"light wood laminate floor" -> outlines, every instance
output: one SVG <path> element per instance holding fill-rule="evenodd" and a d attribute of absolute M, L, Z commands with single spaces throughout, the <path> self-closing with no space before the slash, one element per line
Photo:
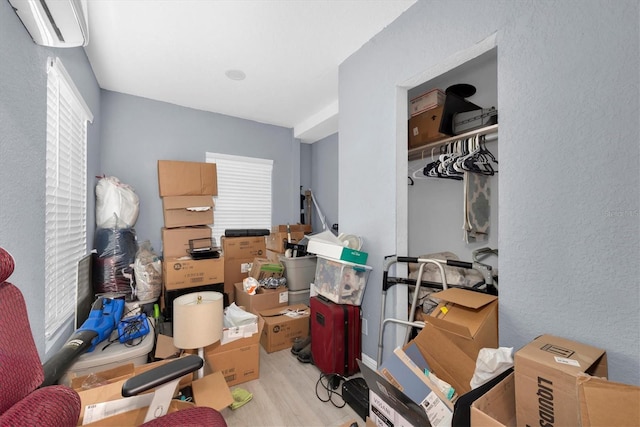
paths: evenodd
<path fill-rule="evenodd" d="M 225 408 L 222 413 L 229 427 L 267 427 L 294 426 L 306 427 L 317 426 L 340 426 L 350 421 L 356 421 L 358 426 L 362 427 L 366 424 L 348 404 L 340 409 L 330 402 L 322 402 L 316 394 L 316 385 L 322 373 L 312 364 L 299 362 L 289 349 L 268 354 L 261 346 L 260 351 L 260 379 L 229 387 L 233 390 L 239 387 L 253 394 L 252 400 L 236 410 Z M 318 384 L 318 395 L 324 400 L 328 399 L 328 391 Z M 339 406 L 344 403 L 340 395 L 334 393 L 331 399 Z M 334 392 L 341 393 L 341 386 Z"/>

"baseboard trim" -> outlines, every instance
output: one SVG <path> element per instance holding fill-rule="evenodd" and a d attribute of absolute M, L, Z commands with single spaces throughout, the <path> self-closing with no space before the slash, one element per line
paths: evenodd
<path fill-rule="evenodd" d="M 377 371 L 377 364 L 376 360 L 363 353 L 362 354 L 362 362 L 368 367 L 375 371 L 376 369 Z"/>

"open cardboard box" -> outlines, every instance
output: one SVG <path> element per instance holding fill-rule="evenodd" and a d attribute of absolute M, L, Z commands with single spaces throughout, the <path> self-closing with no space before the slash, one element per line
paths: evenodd
<path fill-rule="evenodd" d="M 605 350 L 582 343 L 551 335 L 541 335 L 516 352 L 514 358 L 517 425 L 538 425 L 542 422 L 557 425 L 580 425 L 580 407 L 578 395 L 577 377 L 583 373 L 600 377 L 607 377 L 607 359 Z"/>
<path fill-rule="evenodd" d="M 259 312 L 260 317 L 264 320 L 264 327 L 261 335 L 260 342 L 265 351 L 269 353 L 286 349 L 291 348 L 295 339 L 305 337 L 309 335 L 309 323 L 310 311 L 309 307 L 304 304 L 297 304 L 286 307 L 282 307 L 264 310 Z"/>
<path fill-rule="evenodd" d="M 162 197 L 168 196 L 217 195 L 217 171 L 216 164 L 212 163 L 208 163 L 166 160 L 158 160 L 157 167 L 158 174 L 159 194 Z"/>
<path fill-rule="evenodd" d="M 579 374 L 577 379 L 581 421 L 583 427 L 598 426 L 640 426 L 640 387 L 616 382 L 609 381 L 603 378 L 595 377 L 585 374 Z"/>
<path fill-rule="evenodd" d="M 144 420 L 146 416 L 147 408 L 140 408 L 130 411 L 108 417 L 101 420 L 83 425 L 94 427 L 103 426 L 109 427 L 138 426 L 144 423 Z M 167 414 L 174 412 L 195 407 L 196 405 L 192 403 L 175 399 L 171 401 Z"/>
<path fill-rule="evenodd" d="M 514 374 L 512 371 L 509 375 L 471 404 L 471 425 L 494 427 L 516 427 L 516 411 Z"/>
<path fill-rule="evenodd" d="M 99 377 L 106 377 L 111 376 L 111 382 L 89 389 L 78 391 L 81 401 L 81 413 L 77 424 L 82 426 L 85 422 L 85 413 L 89 410 L 97 410 L 94 405 L 106 402 L 112 402 L 119 405 L 127 404 L 126 400 L 135 398 L 122 398 L 122 387 L 126 380 L 131 377 L 171 361 L 172 360 L 164 360 L 134 367 L 129 374 L 119 375 L 116 368 L 108 372 L 93 374 Z M 221 372 L 215 372 L 200 379 L 192 380 L 193 374 L 186 375 L 180 382 L 177 388 L 179 389 L 187 385 L 191 385 L 196 406 L 205 406 L 220 410 L 230 405 L 233 401 L 230 391 Z M 98 425 L 140 425 L 136 421 L 141 412 L 143 420 L 146 413 L 146 408 L 132 408 L 132 410 L 124 412 L 116 420 L 109 420 L 110 417 L 100 420 Z M 180 405 L 172 402 L 175 410 L 181 409 Z M 127 368 L 123 368 L 120 373 L 125 372 Z M 123 418 L 128 421 L 122 423 Z"/>
<path fill-rule="evenodd" d="M 453 386 L 460 396 L 471 390 L 470 383 L 475 370 L 477 357 L 481 348 L 498 348 L 498 298 L 492 295 L 458 288 L 451 288 L 431 295 L 442 301 L 426 319 L 426 325 L 413 341 L 418 347 L 433 372 L 441 379 Z"/>
<path fill-rule="evenodd" d="M 235 299 L 236 305 L 245 307 L 245 311 L 257 314 L 263 310 L 280 307 L 286 307 L 288 304 L 288 287 L 283 286 L 273 289 L 259 287 L 256 291 L 255 295 L 250 295 L 244 291 L 243 284 L 242 282 L 234 284 L 235 292 Z"/>
<path fill-rule="evenodd" d="M 242 338 L 223 344 L 219 342 L 205 348 L 206 369 L 211 369 L 222 373 L 229 387 L 235 385 L 259 378 L 260 356 L 260 341 L 264 325 L 264 320 L 259 317 L 257 332 L 251 336 Z"/>

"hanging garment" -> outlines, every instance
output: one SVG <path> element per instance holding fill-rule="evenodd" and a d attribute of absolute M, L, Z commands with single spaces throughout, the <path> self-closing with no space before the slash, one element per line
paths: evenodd
<path fill-rule="evenodd" d="M 488 241 L 490 222 L 490 189 L 488 176 L 480 174 L 464 172 L 464 239 L 466 243 L 483 242 Z"/>

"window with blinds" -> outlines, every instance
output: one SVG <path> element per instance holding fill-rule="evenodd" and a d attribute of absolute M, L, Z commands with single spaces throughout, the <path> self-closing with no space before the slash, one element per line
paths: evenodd
<path fill-rule="evenodd" d="M 75 305 L 78 261 L 87 253 L 86 222 L 87 212 L 87 163 L 86 156 L 87 122 L 93 120 L 93 116 L 58 58 L 49 58 L 47 66 L 47 113 L 46 156 L 45 261 L 45 336 L 47 350 L 59 328 L 73 316 Z"/>
<path fill-rule="evenodd" d="M 220 237 L 224 235 L 226 229 L 271 229 L 272 199 L 272 176 L 273 160 L 211 153 L 206 153 L 206 162 L 216 163 L 218 191 L 218 196 L 214 197 L 215 204 L 214 213 L 213 237 L 218 245 L 220 244 Z"/>

